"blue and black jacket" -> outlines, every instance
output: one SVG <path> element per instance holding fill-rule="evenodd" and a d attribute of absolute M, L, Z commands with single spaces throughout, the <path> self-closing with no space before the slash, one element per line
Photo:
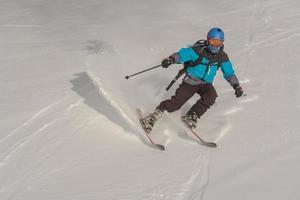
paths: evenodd
<path fill-rule="evenodd" d="M 205 84 L 212 83 L 216 74 L 219 68 L 223 73 L 223 77 L 229 82 L 232 87 L 240 84 L 235 74 L 232 64 L 229 59 L 226 53 L 222 49 L 219 53 L 215 54 L 210 53 L 206 46 L 196 45 L 186 48 L 182 48 L 171 56 L 174 62 L 184 64 L 186 65 L 186 75 L 183 81 L 192 85 Z"/>

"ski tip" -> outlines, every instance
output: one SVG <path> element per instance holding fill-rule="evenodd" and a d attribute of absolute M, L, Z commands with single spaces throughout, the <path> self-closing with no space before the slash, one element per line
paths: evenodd
<path fill-rule="evenodd" d="M 155 144 L 156 147 L 160 150 L 164 151 L 165 150 L 165 146 L 159 144 Z"/>
<path fill-rule="evenodd" d="M 213 142 L 207 142 L 205 145 L 212 148 L 216 148 L 217 146 L 217 144 Z"/>

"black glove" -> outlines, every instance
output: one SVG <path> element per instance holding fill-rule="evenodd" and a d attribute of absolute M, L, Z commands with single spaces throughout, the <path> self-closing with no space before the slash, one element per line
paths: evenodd
<path fill-rule="evenodd" d="M 235 90 L 235 94 L 237 98 L 242 96 L 243 95 L 243 91 L 241 86 L 239 85 L 234 85 L 233 87 Z"/>
<path fill-rule="evenodd" d="M 161 62 L 163 68 L 167 68 L 172 64 L 174 63 L 174 58 L 171 56 L 162 60 L 162 64 Z"/>

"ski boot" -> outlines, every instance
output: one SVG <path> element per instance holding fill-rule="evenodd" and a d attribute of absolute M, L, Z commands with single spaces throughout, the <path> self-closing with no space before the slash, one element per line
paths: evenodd
<path fill-rule="evenodd" d="M 163 113 L 163 111 L 159 109 L 156 109 L 155 111 L 142 119 L 142 125 L 144 130 L 148 133 L 150 133 L 151 132 L 156 121 L 162 117 Z"/>
<path fill-rule="evenodd" d="M 193 113 L 188 113 L 188 114 L 182 117 L 183 122 L 189 127 L 189 128 L 194 129 L 196 128 L 197 124 L 198 117 L 195 112 L 191 112 Z"/>

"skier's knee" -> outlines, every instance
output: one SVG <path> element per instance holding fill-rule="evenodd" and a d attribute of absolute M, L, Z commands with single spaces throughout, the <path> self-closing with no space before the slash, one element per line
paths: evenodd
<path fill-rule="evenodd" d="M 170 106 L 167 108 L 167 111 L 171 113 L 172 112 L 174 112 L 178 110 L 182 107 L 182 104 L 174 104 Z"/>
<path fill-rule="evenodd" d="M 202 105 L 204 105 L 208 108 L 210 108 L 213 104 L 214 106 L 215 100 L 216 102 L 217 95 L 212 95 L 208 98 L 204 99 L 202 103 L 204 104 Z"/>

